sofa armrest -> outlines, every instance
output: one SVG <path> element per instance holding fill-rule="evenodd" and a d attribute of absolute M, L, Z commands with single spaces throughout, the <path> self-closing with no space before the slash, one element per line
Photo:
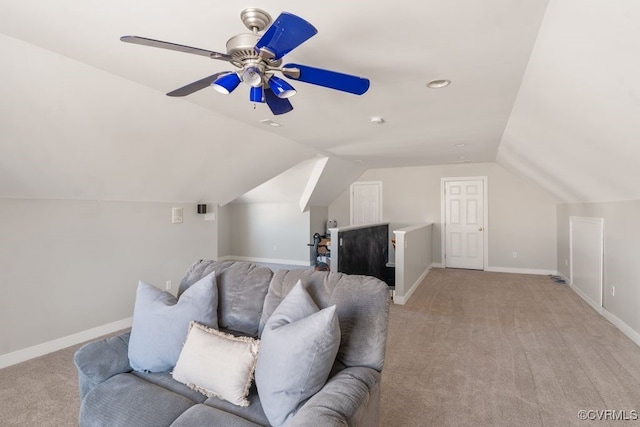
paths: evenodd
<path fill-rule="evenodd" d="M 124 334 L 89 343 L 78 349 L 74 355 L 74 362 L 78 370 L 78 376 L 80 396 L 82 398 L 93 388 L 100 383 L 117 374 L 131 371 L 132 369 L 129 364 L 128 349 L 130 332 Z"/>
<path fill-rule="evenodd" d="M 308 400 L 290 420 L 288 427 L 311 427 L 316 426 L 320 427 L 335 426 L 379 426 L 380 390 L 380 382 L 381 374 L 376 370 L 365 367 L 350 367 L 341 371 L 331 378 L 322 389 Z"/>

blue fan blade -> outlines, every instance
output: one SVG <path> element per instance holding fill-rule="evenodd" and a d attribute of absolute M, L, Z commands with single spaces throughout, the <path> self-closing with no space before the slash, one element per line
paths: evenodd
<path fill-rule="evenodd" d="M 308 22 L 297 16 L 284 11 L 279 16 L 258 41 L 255 47 L 258 50 L 263 47 L 267 49 L 275 55 L 274 59 L 278 60 L 317 33 L 316 28 Z"/>
<path fill-rule="evenodd" d="M 269 87 L 264 88 L 264 94 L 266 102 L 270 109 L 274 115 L 279 115 L 284 114 L 293 110 L 293 107 L 287 98 L 278 98 Z"/>
<path fill-rule="evenodd" d="M 284 73 L 288 78 L 333 89 L 360 95 L 364 94 L 369 88 L 370 84 L 369 80 L 365 78 L 341 73 L 333 71 L 296 64 L 287 64 L 282 68 L 296 68 L 300 70 L 300 76 L 296 78 Z"/>

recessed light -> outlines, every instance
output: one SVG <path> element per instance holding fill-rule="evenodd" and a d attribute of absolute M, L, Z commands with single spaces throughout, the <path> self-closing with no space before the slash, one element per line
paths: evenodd
<path fill-rule="evenodd" d="M 451 84 L 451 81 L 446 79 L 437 79 L 439 80 L 434 80 L 427 83 L 427 87 L 435 89 L 438 88 L 443 88 Z"/>
<path fill-rule="evenodd" d="M 459 144 L 455 144 L 454 147 L 461 148 L 466 146 L 466 144 L 464 143 L 457 143 Z"/>
<path fill-rule="evenodd" d="M 283 126 L 281 124 L 276 122 L 269 119 L 263 119 L 259 121 L 260 123 L 268 125 L 272 127 L 279 127 Z"/>
<path fill-rule="evenodd" d="M 383 118 L 378 116 L 375 116 L 370 118 L 370 122 L 373 124 L 380 124 L 384 123 L 384 119 Z"/>

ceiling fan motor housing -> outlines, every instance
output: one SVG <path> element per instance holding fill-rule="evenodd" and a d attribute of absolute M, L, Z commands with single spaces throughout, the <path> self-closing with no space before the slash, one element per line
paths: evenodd
<path fill-rule="evenodd" d="M 259 86 L 263 83 L 262 79 L 269 67 L 278 67 L 283 63 L 281 59 L 277 60 L 261 58 L 258 53 L 254 47 L 261 36 L 255 33 L 244 33 L 231 37 L 226 44 L 227 54 L 232 57 L 231 63 L 239 69 L 238 72 L 244 82 L 254 87 Z"/>

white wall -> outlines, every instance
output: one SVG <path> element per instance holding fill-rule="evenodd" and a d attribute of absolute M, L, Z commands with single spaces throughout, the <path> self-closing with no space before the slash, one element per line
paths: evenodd
<path fill-rule="evenodd" d="M 431 245 L 433 224 L 421 224 L 392 231 L 396 238 L 395 286 L 394 301 L 399 304 L 405 304 L 427 274 L 433 263 L 432 244 Z"/>
<path fill-rule="evenodd" d="M 489 241 L 489 267 L 524 271 L 529 270 L 543 272 L 556 271 L 556 198 L 545 190 L 515 175 L 496 163 L 469 164 L 380 169 L 367 170 L 358 180 L 363 181 L 381 180 L 383 184 L 383 220 L 391 223 L 390 228 L 395 229 L 416 224 L 433 222 L 433 263 L 441 263 L 441 223 L 440 186 L 442 177 L 488 176 L 489 226 L 487 234 Z M 349 194 L 348 189 L 329 206 L 329 217 L 338 219 L 340 225 L 349 219 Z M 519 253 L 517 258 L 512 257 L 513 252 Z"/>
<path fill-rule="evenodd" d="M 195 214 L 195 204 L 7 199 L 0 199 L 0 333 L 0 356 L 56 340 L 131 317 L 138 280 L 143 280 L 164 289 L 167 279 L 172 281 L 174 294 L 182 277 L 191 263 L 202 258 L 215 258 L 215 221 L 204 221 L 204 216 Z M 184 223 L 171 224 L 171 208 L 175 206 L 184 208 Z"/>
<path fill-rule="evenodd" d="M 247 260 L 309 265 L 310 259 L 308 245 L 311 241 L 310 224 L 310 211 L 301 212 L 297 203 L 232 203 L 227 206 L 229 218 L 230 257 Z"/>
<path fill-rule="evenodd" d="M 223 206 L 216 206 L 217 214 L 217 221 L 218 253 L 217 251 L 218 257 L 223 257 L 231 255 L 231 238 L 232 228 L 231 215 L 232 215 L 230 205 L 225 205 Z"/>
<path fill-rule="evenodd" d="M 562 204 L 557 206 L 558 242 L 558 271 L 569 279 L 569 217 L 574 216 L 598 218 L 604 218 L 604 283 L 603 306 L 606 311 L 605 315 L 640 345 L 640 313 L 638 309 L 640 298 L 640 264 L 637 259 L 640 252 L 640 229 L 637 225 L 640 214 L 640 200 L 634 201 Z M 615 286 L 615 297 L 611 293 L 611 286 Z"/>

